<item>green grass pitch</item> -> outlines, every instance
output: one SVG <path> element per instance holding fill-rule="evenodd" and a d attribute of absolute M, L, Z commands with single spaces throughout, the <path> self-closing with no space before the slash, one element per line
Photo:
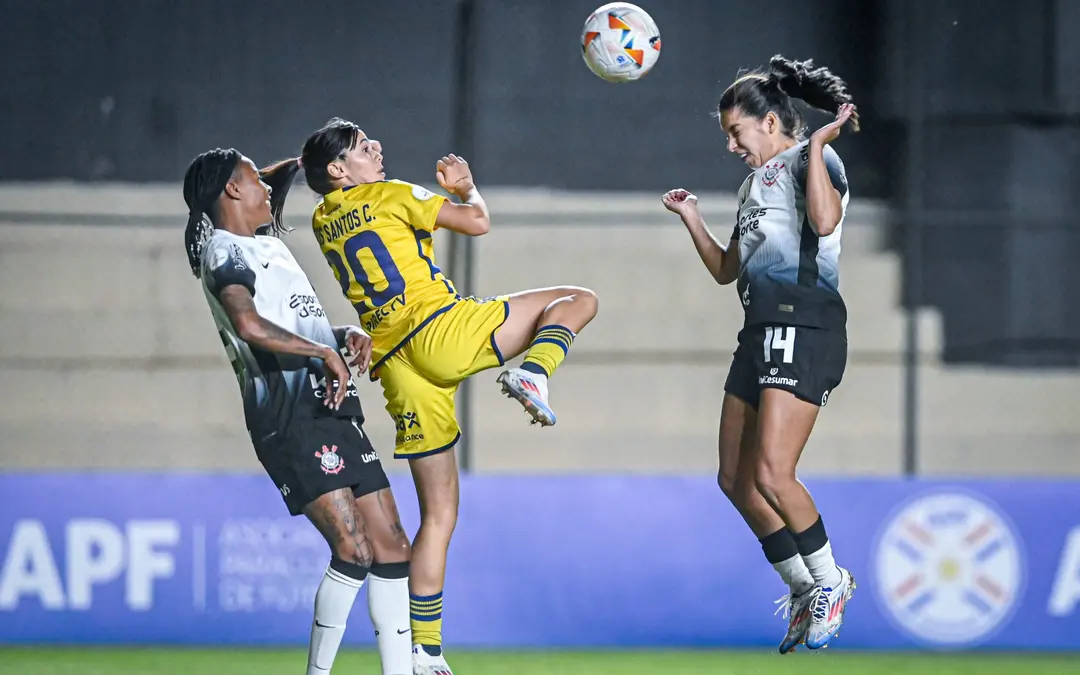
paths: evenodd
<path fill-rule="evenodd" d="M 447 654 L 457 675 L 490 675 L 510 673 L 517 675 L 681 675 L 704 673 L 711 675 L 791 674 L 807 675 L 1077 675 L 1080 671 L 1080 654 L 1052 655 L 983 653 L 979 654 L 876 653 L 833 650 L 811 653 L 804 651 L 785 656 L 764 651 L 665 651 L 643 650 L 611 651 L 456 651 Z M 294 649 L 66 648 L 22 648 L 0 647 L 0 673 L 47 675 L 193 675 L 212 672 L 216 675 L 293 675 L 304 672 L 306 651 Z M 376 653 L 345 649 L 339 657 L 333 672 L 361 675 L 380 672 Z"/>

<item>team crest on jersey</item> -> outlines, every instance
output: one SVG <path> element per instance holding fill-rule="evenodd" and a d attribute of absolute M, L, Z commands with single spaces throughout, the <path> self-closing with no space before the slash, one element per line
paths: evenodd
<path fill-rule="evenodd" d="M 345 465 L 344 461 L 337 452 L 337 446 L 335 445 L 328 447 L 324 445 L 321 451 L 317 451 L 314 456 L 320 460 L 320 466 L 324 473 L 331 475 L 337 474 L 343 469 Z"/>
<path fill-rule="evenodd" d="M 762 174 L 761 175 L 763 184 L 767 187 L 771 187 L 776 184 L 781 172 L 785 167 L 785 163 L 777 161 L 765 166 Z"/>

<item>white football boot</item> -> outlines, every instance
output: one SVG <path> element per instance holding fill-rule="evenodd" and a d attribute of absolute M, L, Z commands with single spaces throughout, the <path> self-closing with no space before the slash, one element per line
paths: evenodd
<path fill-rule="evenodd" d="M 502 392 L 509 397 L 517 400 L 532 418 L 532 424 L 538 423 L 542 426 L 550 426 L 556 424 L 556 417 L 548 402 L 547 377 L 527 371 L 520 368 L 511 368 L 500 374 L 497 380 L 502 386 Z"/>
<path fill-rule="evenodd" d="M 418 645 L 414 645 L 412 653 L 413 663 L 413 675 L 453 675 L 453 674 L 443 655 L 436 656 L 432 656 L 425 651 Z"/>
<path fill-rule="evenodd" d="M 798 645 L 805 640 L 811 621 L 811 608 L 814 600 L 820 592 L 820 588 L 815 586 L 798 595 L 790 593 L 777 600 L 775 604 L 781 605 L 776 613 L 783 611 L 783 618 L 788 620 L 787 632 L 779 647 L 779 653 L 786 654 L 795 650 Z"/>
<path fill-rule="evenodd" d="M 847 604 L 852 596 L 856 586 L 853 576 L 845 568 L 839 568 L 841 575 L 841 581 L 832 588 L 820 587 L 811 605 L 811 615 L 810 626 L 806 634 L 805 643 L 809 649 L 817 649 L 826 647 L 837 635 L 842 623 Z"/>

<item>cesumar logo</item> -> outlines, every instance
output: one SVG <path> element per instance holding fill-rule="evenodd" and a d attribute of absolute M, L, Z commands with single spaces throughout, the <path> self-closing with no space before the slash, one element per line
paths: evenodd
<path fill-rule="evenodd" d="M 949 490 L 926 494 L 907 501 L 884 524 L 874 548 L 875 588 L 879 602 L 888 618 L 901 630 L 922 643 L 933 646 L 956 646 L 977 644 L 991 638 L 1010 617 L 1022 594 L 1025 581 L 1023 552 L 1014 528 L 989 500 L 979 495 L 959 490 Z"/>
<path fill-rule="evenodd" d="M 798 383 L 798 379 L 778 376 L 778 368 L 774 367 L 770 369 L 770 370 L 768 375 L 759 377 L 759 384 L 781 385 L 793 387 L 796 387 Z"/>

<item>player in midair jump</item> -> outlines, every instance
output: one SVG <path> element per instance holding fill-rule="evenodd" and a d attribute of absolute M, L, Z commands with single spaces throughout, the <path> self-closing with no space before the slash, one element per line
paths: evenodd
<path fill-rule="evenodd" d="M 859 119 L 844 82 L 826 68 L 774 56 L 768 68 L 742 75 L 724 91 L 718 109 L 721 126 L 728 139 L 727 149 L 753 169 L 738 192 L 738 219 L 728 246 L 723 246 L 708 230 L 698 210 L 696 196 L 680 188 L 663 195 L 664 206 L 681 217 L 705 266 L 718 284 L 736 283 L 745 318 L 726 382 L 719 433 L 719 485 L 759 539 L 765 555 L 791 590 L 784 599 L 790 626 L 778 650 L 786 654 L 803 641 L 811 649 L 823 648 L 835 637 L 855 586 L 851 573 L 836 564 L 823 521 L 809 493 L 796 476 L 796 466 L 820 411 L 843 377 L 847 359 L 846 308 L 839 291 L 839 259 L 842 224 L 850 195 L 842 161 L 830 146 L 846 123 L 857 132 Z M 806 124 L 793 100 L 835 114 L 835 119 L 805 139 Z"/>

